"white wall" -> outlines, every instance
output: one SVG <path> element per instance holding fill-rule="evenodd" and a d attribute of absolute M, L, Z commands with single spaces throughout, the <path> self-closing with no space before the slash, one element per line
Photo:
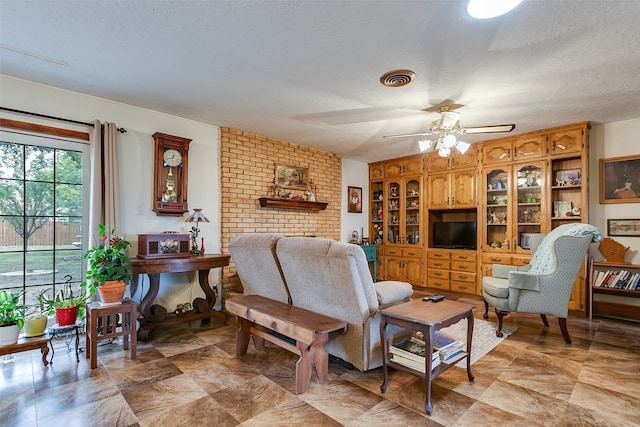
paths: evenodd
<path fill-rule="evenodd" d="M 616 123 L 594 126 L 590 131 L 590 150 L 589 165 L 590 176 L 589 189 L 589 222 L 600 229 L 606 238 L 607 219 L 640 219 L 640 203 L 599 204 L 600 183 L 599 170 L 599 159 L 633 155 L 640 155 L 640 145 L 639 141 L 640 129 L 640 118 Z M 629 248 L 625 261 L 640 265 L 640 237 L 625 237 L 615 236 L 614 239 Z M 603 259 L 595 243 L 591 249 L 591 253 L 598 261 Z M 640 188 L 635 188 L 637 192 Z"/>
<path fill-rule="evenodd" d="M 190 208 L 200 207 L 211 222 L 200 224 L 201 235 L 205 240 L 206 253 L 216 253 L 220 251 L 220 213 L 219 128 L 209 125 L 153 111 L 82 94 L 58 89 L 0 75 L 0 105 L 4 107 L 87 122 L 94 120 L 114 122 L 120 127 L 127 129 L 127 133 L 118 135 L 118 143 L 120 166 L 120 187 L 122 195 L 121 212 L 122 222 L 121 231 L 133 243 L 132 254 L 137 254 L 137 234 L 167 231 L 188 232 L 183 217 L 159 217 L 152 211 L 154 143 L 151 135 L 157 131 L 192 139 L 189 152 L 188 204 Z M 161 288 L 157 301 L 172 311 L 178 303 L 191 302 L 195 297 L 204 296 L 198 284 L 197 272 L 165 275 L 161 276 Z M 87 131 L 86 127 L 0 111 L 1 117 Z M 142 293 L 148 291 L 148 277 L 140 277 L 131 287 L 133 298 L 139 301 Z M 211 286 L 220 284 L 220 271 L 211 271 L 210 279 Z"/>
<path fill-rule="evenodd" d="M 343 199 L 342 203 L 341 240 L 345 242 L 349 241 L 353 231 L 356 230 L 360 238 L 368 236 L 369 203 L 368 174 L 368 164 L 353 160 L 342 158 L 342 194 Z M 362 204 L 362 213 L 348 213 L 348 200 L 347 187 L 349 186 L 362 188 L 362 193 L 363 197 Z M 364 229 L 364 236 L 362 234 Z"/>

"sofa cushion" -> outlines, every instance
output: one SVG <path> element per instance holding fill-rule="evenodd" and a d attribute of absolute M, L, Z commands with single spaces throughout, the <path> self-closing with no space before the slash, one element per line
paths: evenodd
<path fill-rule="evenodd" d="M 383 281 L 374 283 L 375 288 L 379 305 L 384 306 L 397 303 L 409 299 L 413 293 L 413 288 L 409 283 L 396 281 Z"/>

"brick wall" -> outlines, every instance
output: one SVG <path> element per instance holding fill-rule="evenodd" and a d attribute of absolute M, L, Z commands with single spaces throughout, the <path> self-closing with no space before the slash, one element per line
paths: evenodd
<path fill-rule="evenodd" d="M 235 236 L 251 232 L 276 232 L 288 235 L 315 236 L 340 240 L 341 199 L 341 156 L 284 142 L 230 128 L 221 128 L 221 218 L 221 244 L 223 253 L 228 253 L 228 242 Z M 263 196 L 272 195 L 270 187 L 274 180 L 276 164 L 290 165 L 309 168 L 309 176 L 316 188 L 316 201 L 329 202 L 325 211 L 307 211 L 284 209 L 261 208 L 257 199 Z M 238 288 L 235 266 L 231 265 L 223 270 L 223 292 Z"/>

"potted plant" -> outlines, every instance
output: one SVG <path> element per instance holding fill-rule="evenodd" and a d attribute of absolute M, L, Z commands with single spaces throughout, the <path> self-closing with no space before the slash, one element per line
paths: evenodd
<path fill-rule="evenodd" d="M 121 303 L 127 285 L 131 279 L 131 271 L 130 260 L 125 251 L 131 246 L 130 242 L 116 235 L 115 230 L 107 233 L 105 225 L 99 224 L 99 238 L 100 244 L 89 249 L 84 255 L 84 259 L 88 260 L 88 268 L 86 274 L 86 280 L 81 284 L 89 289 L 90 294 L 95 294 L 97 290 L 103 304 Z"/>
<path fill-rule="evenodd" d="M 45 308 L 43 292 L 38 297 L 38 305 L 39 313 L 29 313 L 26 317 L 24 323 L 23 332 L 26 337 L 33 337 L 40 336 L 44 334 L 47 326 L 48 321 L 48 317 L 45 312 Z"/>
<path fill-rule="evenodd" d="M 0 346 L 5 345 L 13 344 L 17 342 L 21 327 L 23 327 L 25 314 L 25 307 L 20 302 L 21 295 L 2 290 L 0 293 Z"/>
<path fill-rule="evenodd" d="M 50 299 L 45 296 L 46 292 L 41 293 L 40 298 L 49 315 L 55 314 L 57 324 L 60 326 L 66 326 L 75 325 L 78 316 L 82 317 L 87 300 L 89 296 L 85 294 L 78 295 L 74 295 L 70 285 L 66 284 L 64 289 L 59 291 L 54 297 Z"/>

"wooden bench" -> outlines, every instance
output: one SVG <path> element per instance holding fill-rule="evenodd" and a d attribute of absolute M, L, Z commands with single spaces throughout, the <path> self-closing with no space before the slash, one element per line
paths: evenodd
<path fill-rule="evenodd" d="M 50 363 L 47 360 L 47 355 L 49 351 L 49 345 L 51 338 L 49 334 L 45 333 L 46 334 L 36 337 L 25 337 L 21 335 L 16 343 L 3 346 L 0 346 L 0 356 L 20 352 L 32 350 L 39 348 L 41 352 L 43 365 L 46 366 Z"/>
<path fill-rule="evenodd" d="M 264 339 L 301 356 L 296 363 L 296 394 L 304 393 L 308 388 L 314 366 L 320 384 L 328 378 L 328 354 L 325 349 L 330 333 L 335 331 L 343 333 L 346 331 L 346 322 L 327 316 L 256 295 L 248 295 L 230 298 L 225 301 L 225 307 L 227 311 L 237 316 L 240 328 L 236 335 L 236 356 L 246 355 L 249 339 L 253 337 L 255 347 L 259 350 L 264 349 Z M 295 345 L 268 332 L 276 332 L 295 341 Z"/>

